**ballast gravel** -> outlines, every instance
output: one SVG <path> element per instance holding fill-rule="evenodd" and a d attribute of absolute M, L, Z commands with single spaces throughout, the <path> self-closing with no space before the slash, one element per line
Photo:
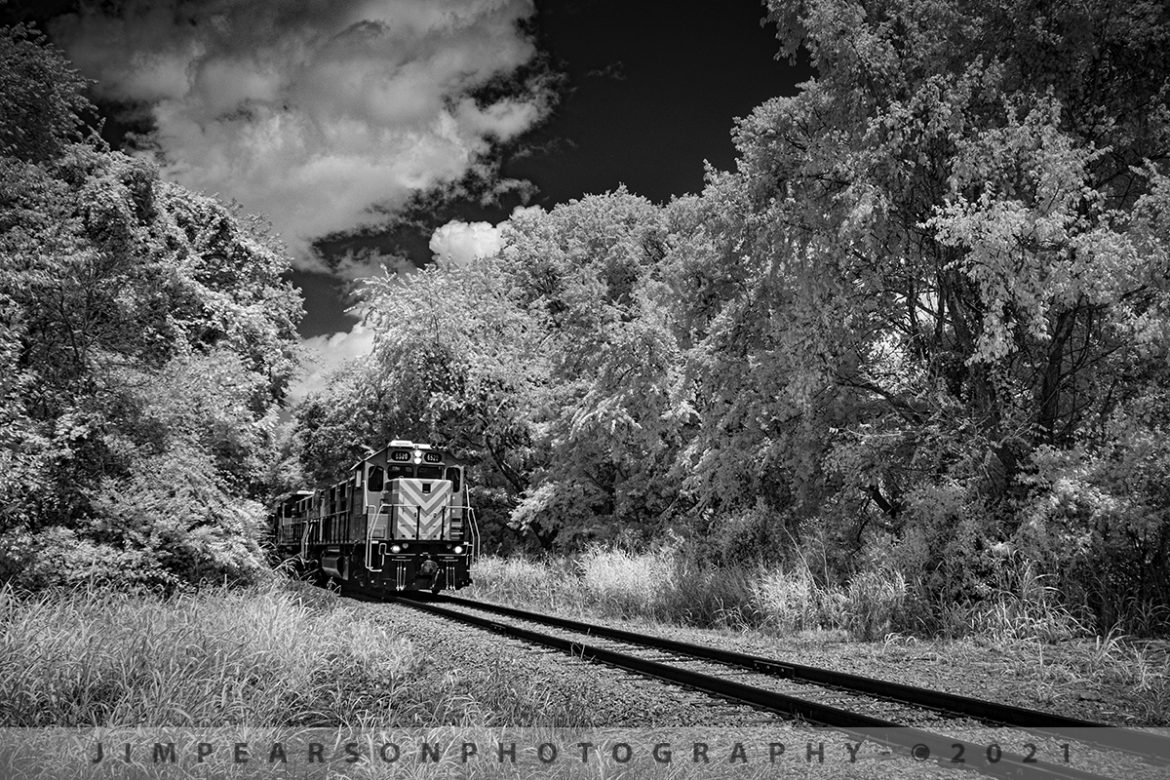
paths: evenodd
<path fill-rule="evenodd" d="M 568 611 L 555 613 L 559 616 L 681 641 L 943 691 L 1120 727 L 1145 728 L 1170 734 L 1170 726 L 1151 723 L 1129 687 L 1103 671 L 1109 664 L 1092 665 L 1091 657 L 1100 652 L 1091 640 L 1050 644 L 1020 641 L 1006 644 L 989 641 L 963 640 L 955 642 L 925 641 L 894 635 L 888 641 L 854 642 L 835 632 L 770 635 L 759 632 L 695 628 L 637 620 L 621 620 Z M 1170 672 L 1170 653 L 1149 671 L 1148 685 L 1166 685 Z M 525 605 L 506 604 L 523 610 Z"/>
<path fill-rule="evenodd" d="M 918 728 L 950 737 L 943 745 L 951 745 L 947 757 L 970 764 L 984 759 L 1000 761 L 1012 755 L 1063 769 L 1072 767 L 1133 780 L 1153 780 L 1164 776 L 1164 767 L 1151 765 L 1142 758 L 1102 749 L 1068 734 L 1062 737 L 1003 726 L 990 726 L 971 719 L 944 715 L 923 708 L 812 684 L 805 684 L 697 659 L 670 651 L 662 651 L 620 641 L 493 614 L 494 621 L 516 625 L 596 647 L 629 653 L 642 658 L 773 691 Z M 458 613 L 486 614 L 470 606 L 448 604 L 443 607 Z M 968 745 L 953 744 L 953 740 L 964 740 Z"/>
<path fill-rule="evenodd" d="M 954 768 L 935 759 L 915 760 L 870 741 L 861 745 L 850 735 L 797 722 L 668 683 L 633 674 L 413 610 L 402 604 L 365 604 L 362 618 L 382 624 L 390 635 L 409 641 L 415 657 L 412 679 L 399 681 L 399 686 L 426 685 L 443 704 L 427 715 L 427 723 L 399 722 L 398 726 L 482 728 L 494 739 L 510 729 L 540 735 L 541 745 L 550 739 L 564 758 L 582 742 L 596 742 L 596 770 L 587 776 L 739 777 L 766 776 L 881 777 L 955 777 Z M 767 655 L 776 652 L 753 642 L 733 642 L 684 630 L 673 632 L 658 627 L 654 633 L 688 641 Z M 645 754 L 643 763 L 625 763 L 624 744 Z M 654 745 L 666 745 L 672 761 L 664 765 L 653 753 Z M 520 753 L 535 751 L 537 735 L 520 741 Z M 568 776 L 585 767 L 571 763 L 555 776 Z M 607 621 L 629 630 L 645 630 L 645 626 Z"/>

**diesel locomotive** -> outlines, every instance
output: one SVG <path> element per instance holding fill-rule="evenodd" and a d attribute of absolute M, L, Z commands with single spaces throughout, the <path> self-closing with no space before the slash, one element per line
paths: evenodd
<path fill-rule="evenodd" d="M 284 494 L 277 501 L 272 521 L 273 542 L 278 556 L 314 573 L 322 581 L 345 587 L 385 592 L 458 589 L 470 584 L 470 571 L 479 552 L 479 532 L 469 498 L 464 466 L 445 452 L 407 440 L 393 440 L 384 448 L 365 457 L 351 467 L 346 479 L 326 487 Z"/>

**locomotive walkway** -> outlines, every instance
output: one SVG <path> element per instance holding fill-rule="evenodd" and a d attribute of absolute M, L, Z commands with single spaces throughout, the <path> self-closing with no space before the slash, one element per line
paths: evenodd
<path fill-rule="evenodd" d="M 687 668 L 687 661 L 696 659 L 817 688 L 870 697 L 990 724 L 1028 730 L 1053 740 L 1069 742 L 1136 756 L 1149 763 L 1170 763 L 1170 737 L 1118 728 L 1062 716 L 948 693 L 661 638 L 595 624 L 450 596 L 406 597 L 400 602 L 413 608 L 565 652 L 582 659 L 601 662 L 741 702 L 789 717 L 796 716 L 815 724 L 831 727 L 908 752 L 917 759 L 929 758 L 944 766 L 972 768 L 993 776 L 1048 778 L 1101 778 L 1099 774 L 1066 764 L 1041 761 L 1030 755 L 1008 753 L 995 744 L 981 744 L 944 735 L 872 715 Z M 611 646 L 615 641 L 636 650 L 658 650 L 677 657 L 666 663 Z M 535 631 L 514 621 L 542 625 L 582 635 L 590 642 Z M 597 645 L 597 639 L 609 642 L 610 648 Z"/>

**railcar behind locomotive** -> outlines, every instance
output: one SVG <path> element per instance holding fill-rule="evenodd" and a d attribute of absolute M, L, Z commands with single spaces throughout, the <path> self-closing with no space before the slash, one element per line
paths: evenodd
<path fill-rule="evenodd" d="M 323 579 L 359 588 L 395 592 L 400 591 L 458 589 L 470 584 L 470 569 L 478 554 L 479 535 L 473 510 L 470 505 L 464 467 L 446 452 L 406 440 L 396 440 L 352 465 L 347 478 L 325 488 L 292 492 L 277 499 L 272 528 L 276 550 L 282 559 L 293 559 Z"/>

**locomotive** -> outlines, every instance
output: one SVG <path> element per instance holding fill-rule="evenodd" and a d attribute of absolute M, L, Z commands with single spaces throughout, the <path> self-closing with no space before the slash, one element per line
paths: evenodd
<path fill-rule="evenodd" d="M 347 479 L 319 489 L 297 491 L 283 495 L 277 501 L 272 520 L 273 541 L 278 556 L 316 574 L 321 582 L 381 592 L 458 589 L 471 583 L 470 570 L 479 552 L 479 533 L 466 482 L 464 466 L 445 452 L 407 440 L 393 440 L 385 448 L 365 456 L 351 467 Z"/>

